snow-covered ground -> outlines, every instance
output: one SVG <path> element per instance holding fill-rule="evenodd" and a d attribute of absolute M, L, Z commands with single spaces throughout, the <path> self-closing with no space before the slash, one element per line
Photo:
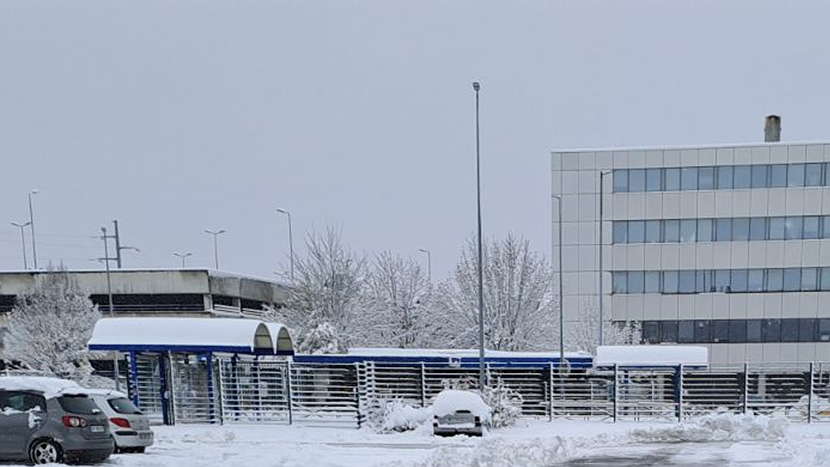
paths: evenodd
<path fill-rule="evenodd" d="M 443 439 L 431 437 L 429 424 L 409 433 L 376 434 L 369 430 L 288 426 L 190 426 L 156 427 L 157 444 L 144 455 L 122 454 L 113 456 L 106 465 L 130 467 L 188 467 L 192 466 L 265 467 L 277 466 L 354 467 L 383 466 L 406 467 L 520 466 L 524 467 L 593 465 L 768 465 L 800 467 L 830 465 L 830 424 L 787 424 L 784 420 L 716 415 L 697 422 L 680 425 L 671 423 L 612 423 L 577 421 L 520 421 L 519 426 L 493 431 L 483 439 L 460 437 Z M 650 464 L 643 459 L 652 459 L 655 463 Z"/>

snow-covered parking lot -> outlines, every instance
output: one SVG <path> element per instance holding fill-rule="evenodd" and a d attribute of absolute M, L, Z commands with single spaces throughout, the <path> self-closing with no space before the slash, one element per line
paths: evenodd
<path fill-rule="evenodd" d="M 830 465 L 830 424 L 788 424 L 780 419 L 717 415 L 692 423 L 611 423 L 576 421 L 520 421 L 518 426 L 493 431 L 483 439 L 460 437 L 441 439 L 432 437 L 428 424 L 413 432 L 394 434 L 376 434 L 369 430 L 282 426 L 181 426 L 156 428 L 157 444 L 144 455 L 115 455 L 105 464 L 125 467 L 254 466 L 316 467 L 417 466 L 485 466 L 489 467 L 508 466 L 656 465 L 701 466 L 739 465 L 811 466 Z"/>

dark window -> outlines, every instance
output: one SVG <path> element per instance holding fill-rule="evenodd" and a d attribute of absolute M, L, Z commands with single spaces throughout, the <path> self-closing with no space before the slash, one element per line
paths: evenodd
<path fill-rule="evenodd" d="M 628 293 L 633 294 L 642 294 L 644 291 L 644 273 L 641 271 L 630 271 L 628 274 Z"/>
<path fill-rule="evenodd" d="M 678 288 L 678 292 L 686 294 L 690 293 L 694 293 L 696 290 L 696 278 L 695 271 L 680 271 L 678 274 L 678 279 L 679 283 Z"/>
<path fill-rule="evenodd" d="M 732 226 L 732 241 L 745 241 L 749 240 L 749 218 L 737 218 L 733 219 Z"/>
<path fill-rule="evenodd" d="M 645 169 L 629 169 L 628 187 L 628 191 L 633 192 L 641 192 L 645 191 Z"/>
<path fill-rule="evenodd" d="M 750 166 L 743 165 L 745 166 L 735 166 L 733 172 L 733 188 L 737 189 L 741 189 L 750 188 L 751 184 L 751 175 Z"/>
<path fill-rule="evenodd" d="M 713 223 L 712 219 L 699 219 L 697 222 L 697 236 L 698 242 L 711 242 L 713 239 Z"/>
<path fill-rule="evenodd" d="M 666 168 L 665 171 L 665 191 L 676 191 L 680 190 L 680 169 L 676 168 Z"/>
<path fill-rule="evenodd" d="M 744 269 L 737 269 L 731 271 L 731 292 L 746 292 L 748 287 L 748 271 Z"/>
<path fill-rule="evenodd" d="M 781 217 L 770 217 L 769 220 L 769 232 L 768 239 L 773 240 L 780 240 L 784 239 L 785 231 L 785 218 Z"/>
<path fill-rule="evenodd" d="M 698 190 L 698 171 L 696 167 L 687 167 L 681 169 L 681 190 Z"/>
<path fill-rule="evenodd" d="M 678 271 L 664 271 L 663 274 L 663 289 L 664 293 L 669 294 L 676 294 L 678 291 Z"/>
<path fill-rule="evenodd" d="M 825 267 L 820 269 L 820 290 L 825 291 L 830 291 L 830 268 Z"/>
<path fill-rule="evenodd" d="M 645 273 L 645 293 L 660 293 L 660 273 L 656 271 L 650 271 Z"/>
<path fill-rule="evenodd" d="M 762 338 L 763 342 L 767 343 L 774 342 L 781 342 L 781 319 L 765 319 L 762 324 Z"/>
<path fill-rule="evenodd" d="M 660 234 L 660 220 L 650 220 L 645 222 L 645 243 L 657 243 L 661 241 Z"/>
<path fill-rule="evenodd" d="M 815 342 L 817 335 L 817 320 L 812 318 L 803 318 L 798 320 L 799 322 L 799 342 Z"/>
<path fill-rule="evenodd" d="M 129 399 L 121 397 L 117 398 L 109 399 L 108 403 L 112 409 L 116 412 L 120 414 L 141 414 L 141 411 L 136 408 Z"/>
<path fill-rule="evenodd" d="M 753 343 L 762 342 L 762 328 L 763 320 L 757 319 L 747 320 L 747 329 L 746 342 Z"/>
<path fill-rule="evenodd" d="M 785 239 L 789 240 L 792 239 L 802 239 L 803 223 L 803 217 L 785 217 Z"/>
<path fill-rule="evenodd" d="M 804 186 L 805 174 L 805 168 L 804 164 L 793 164 L 788 167 L 788 187 L 799 187 Z"/>
<path fill-rule="evenodd" d="M 729 331 L 728 320 L 712 320 L 713 334 L 713 338 L 712 342 L 717 343 L 729 343 Z"/>
<path fill-rule="evenodd" d="M 0 396 L 0 411 L 7 409 L 11 409 L 20 412 L 46 412 L 46 401 L 42 395 L 24 391 L 8 391 Z"/>
<path fill-rule="evenodd" d="M 691 343 L 695 342 L 694 335 L 695 330 L 694 321 L 690 320 L 683 320 L 678 322 L 678 343 Z"/>
<path fill-rule="evenodd" d="M 823 164 L 825 174 L 824 179 L 825 185 L 830 185 L 830 164 L 826 163 Z"/>
<path fill-rule="evenodd" d="M 662 188 L 662 176 L 661 169 L 657 168 L 647 169 L 646 174 L 646 187 L 647 191 L 660 191 Z"/>
<path fill-rule="evenodd" d="M 716 241 L 731 241 L 732 237 L 732 219 L 726 218 L 716 219 Z"/>
<path fill-rule="evenodd" d="M 703 167 L 698 170 L 699 181 L 698 184 L 698 189 L 703 190 L 711 190 L 715 188 L 714 171 L 714 167 Z"/>
<path fill-rule="evenodd" d="M 822 186 L 822 163 L 811 163 L 806 165 L 805 170 L 805 186 Z"/>
<path fill-rule="evenodd" d="M 783 290 L 783 269 L 768 269 L 767 272 L 767 285 L 766 290 L 770 292 L 779 292 Z"/>
<path fill-rule="evenodd" d="M 730 283 L 731 283 L 730 272 L 729 270 L 715 270 L 715 292 L 731 292 Z"/>
<path fill-rule="evenodd" d="M 777 165 L 772 165 L 770 169 L 770 187 L 787 187 L 787 166 L 783 164 L 779 164 Z"/>
<path fill-rule="evenodd" d="M 645 238 L 645 225 L 644 221 L 628 221 L 628 243 L 643 243 Z"/>
<path fill-rule="evenodd" d="M 661 342 L 668 343 L 676 343 L 678 340 L 678 325 L 677 321 L 669 320 L 671 321 L 661 321 L 660 326 Z"/>
<path fill-rule="evenodd" d="M 818 342 L 830 342 L 830 319 L 818 319 Z"/>
<path fill-rule="evenodd" d="M 717 168 L 717 185 L 719 189 L 733 189 L 733 170 L 732 166 L 721 166 Z"/>
<path fill-rule="evenodd" d="M 801 283 L 803 291 L 814 291 L 818 290 L 818 268 L 803 268 L 802 271 Z"/>
<path fill-rule="evenodd" d="M 799 319 L 781 319 L 781 342 L 798 342 L 799 332 Z"/>
<path fill-rule="evenodd" d="M 822 238 L 830 238 L 830 216 L 823 216 L 822 219 Z"/>
<path fill-rule="evenodd" d="M 627 238 L 628 226 L 626 221 L 613 221 L 613 230 L 612 234 L 613 238 L 613 243 L 618 244 L 622 244 L 627 243 Z"/>
<path fill-rule="evenodd" d="M 618 169 L 613 171 L 613 188 L 614 192 L 628 192 L 628 171 L 624 169 Z"/>
<path fill-rule="evenodd" d="M 665 223 L 664 241 L 667 243 L 675 243 L 679 241 L 679 220 L 666 220 Z"/>
<path fill-rule="evenodd" d="M 712 320 L 694 320 L 694 343 L 712 343 Z"/>
<path fill-rule="evenodd" d="M 729 342 L 734 343 L 742 343 L 746 342 L 747 338 L 747 325 L 746 320 L 728 320 L 728 326 Z"/>
<path fill-rule="evenodd" d="M 801 270 L 798 268 L 788 268 L 784 270 L 784 291 L 801 291 Z"/>
<path fill-rule="evenodd" d="M 763 188 L 767 186 L 767 165 L 753 165 L 751 171 L 751 188 Z"/>
<path fill-rule="evenodd" d="M 714 271 L 708 270 L 700 270 L 696 272 L 696 291 L 699 293 L 708 293 L 714 291 L 713 281 L 712 276 Z"/>
<path fill-rule="evenodd" d="M 75 414 L 87 414 L 85 415 L 97 414 L 101 412 L 95 403 L 88 397 L 84 395 L 65 395 L 58 398 L 58 400 L 62 408 L 67 412 Z"/>
<path fill-rule="evenodd" d="M 808 216 L 804 218 L 803 225 L 803 239 L 815 239 L 819 238 L 820 234 L 819 223 L 820 217 L 816 216 Z"/>
<path fill-rule="evenodd" d="M 680 220 L 680 242 L 696 242 L 697 221 L 692 219 L 687 220 Z"/>
<path fill-rule="evenodd" d="M 764 292 L 764 269 L 750 269 L 748 273 L 748 292 Z"/>
<path fill-rule="evenodd" d="M 752 218 L 750 221 L 750 240 L 765 240 L 766 234 L 766 218 Z"/>
<path fill-rule="evenodd" d="M 655 344 L 659 343 L 659 322 L 655 321 L 644 321 L 642 324 L 642 337 L 644 342 L 650 344 Z"/>
<path fill-rule="evenodd" d="M 627 293 L 627 272 L 612 272 L 612 292 L 614 293 L 623 294 Z"/>

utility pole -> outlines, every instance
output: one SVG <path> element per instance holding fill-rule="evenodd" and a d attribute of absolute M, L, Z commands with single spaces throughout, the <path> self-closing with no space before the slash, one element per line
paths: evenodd
<path fill-rule="evenodd" d="M 130 246 L 122 246 L 120 240 L 119 227 L 118 220 L 114 220 L 112 221 L 114 228 L 114 234 L 109 237 L 115 239 L 116 259 L 115 257 L 117 268 L 122 269 L 122 256 L 121 252 L 124 250 L 132 250 L 137 252 L 141 252 L 138 248 Z"/>
<path fill-rule="evenodd" d="M 39 190 L 35 189 L 28 192 L 28 203 L 30 218 L 29 223 L 31 231 L 32 239 L 33 258 L 34 268 L 36 270 L 38 269 L 37 262 L 36 241 L 35 232 L 35 228 L 33 210 L 33 204 L 32 197 L 38 193 L 39 193 Z"/>
<path fill-rule="evenodd" d="M 18 222 L 11 222 L 11 226 L 12 225 L 20 229 L 21 235 L 22 249 L 23 257 L 24 271 L 28 269 L 26 248 L 24 228 L 30 225 L 30 222 L 24 222 L 26 223 Z"/>
<path fill-rule="evenodd" d="M 105 263 L 106 273 L 107 288 L 109 313 L 112 318 L 115 318 L 113 304 L 110 267 L 109 262 L 117 258 L 109 258 L 108 240 L 114 236 L 107 235 L 107 231 L 106 227 L 101 227 L 102 234 L 101 238 L 104 244 L 104 249 L 105 255 L 101 260 Z M 113 356 L 114 372 L 116 391 L 120 391 L 120 374 L 118 352 L 116 351 Z"/>
<path fill-rule="evenodd" d="M 276 211 L 287 216 L 288 225 L 289 243 L 290 265 L 290 278 L 293 284 L 294 280 L 294 259 L 293 240 L 292 225 L 291 216 L 290 212 L 286 210 L 278 207 Z"/>
<path fill-rule="evenodd" d="M 481 199 L 480 153 L 480 135 L 479 100 L 480 82 L 473 82 L 472 84 L 475 94 L 475 100 L 476 148 L 476 176 L 477 198 L 477 269 L 478 288 L 479 352 L 479 366 L 480 388 L 483 389 L 487 384 L 485 368 L 484 317 L 483 282 L 483 273 L 482 232 Z"/>
<path fill-rule="evenodd" d="M 431 279 L 431 252 L 428 250 L 423 248 L 419 248 L 419 251 L 426 254 L 427 258 L 428 272 L 428 280 L 431 287 L 432 282 Z"/>

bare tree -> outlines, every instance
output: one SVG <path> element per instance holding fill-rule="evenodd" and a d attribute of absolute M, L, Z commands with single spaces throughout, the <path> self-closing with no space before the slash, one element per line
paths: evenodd
<path fill-rule="evenodd" d="M 50 373 L 65 378 L 81 380 L 90 375 L 91 369 L 88 358 L 87 344 L 96 322 L 102 317 L 99 310 L 80 289 L 77 283 L 64 271 L 51 271 L 38 276 L 34 287 L 24 295 L 18 296 L 10 316 L 8 326 L 9 332 L 5 341 L 5 354 L 11 360 L 18 360 L 33 369 Z"/>
<path fill-rule="evenodd" d="M 548 303 L 549 272 L 546 260 L 531 249 L 528 241 L 509 234 L 503 241 L 487 241 L 483 251 L 484 266 L 485 346 L 494 350 L 530 350 L 553 349 L 557 340 L 550 337 L 556 335 L 555 327 L 556 317 L 552 315 Z M 441 285 L 436 296 L 442 325 L 434 330 L 437 338 L 451 346 L 476 347 L 478 342 L 477 265 L 477 254 L 476 243 L 470 238 L 463 250 L 453 278 Z"/>
<path fill-rule="evenodd" d="M 305 240 L 306 256 L 295 258 L 295 280 L 289 291 L 286 308 L 267 313 L 268 319 L 279 320 L 290 326 L 298 337 L 298 349 L 303 352 L 344 351 L 350 343 L 350 333 L 353 319 L 359 306 L 366 267 L 364 258 L 353 252 L 343 244 L 339 229 L 329 226 L 324 233 L 310 232 Z"/>
<path fill-rule="evenodd" d="M 566 331 L 568 338 L 565 344 L 568 349 L 576 351 L 583 351 L 595 355 L 599 337 L 599 317 L 598 308 L 592 300 L 587 300 L 580 310 L 577 322 L 570 327 L 570 332 Z M 641 339 L 640 324 L 636 321 L 616 321 L 606 320 L 603 327 L 603 345 L 618 345 L 639 344 Z"/>
<path fill-rule="evenodd" d="M 430 314 L 431 286 L 419 264 L 411 259 L 404 259 L 387 251 L 376 256 L 366 280 L 363 304 L 361 311 L 355 318 L 354 331 L 361 345 L 386 346 L 405 348 L 430 346 L 432 340 L 430 333 L 432 321 Z"/>

